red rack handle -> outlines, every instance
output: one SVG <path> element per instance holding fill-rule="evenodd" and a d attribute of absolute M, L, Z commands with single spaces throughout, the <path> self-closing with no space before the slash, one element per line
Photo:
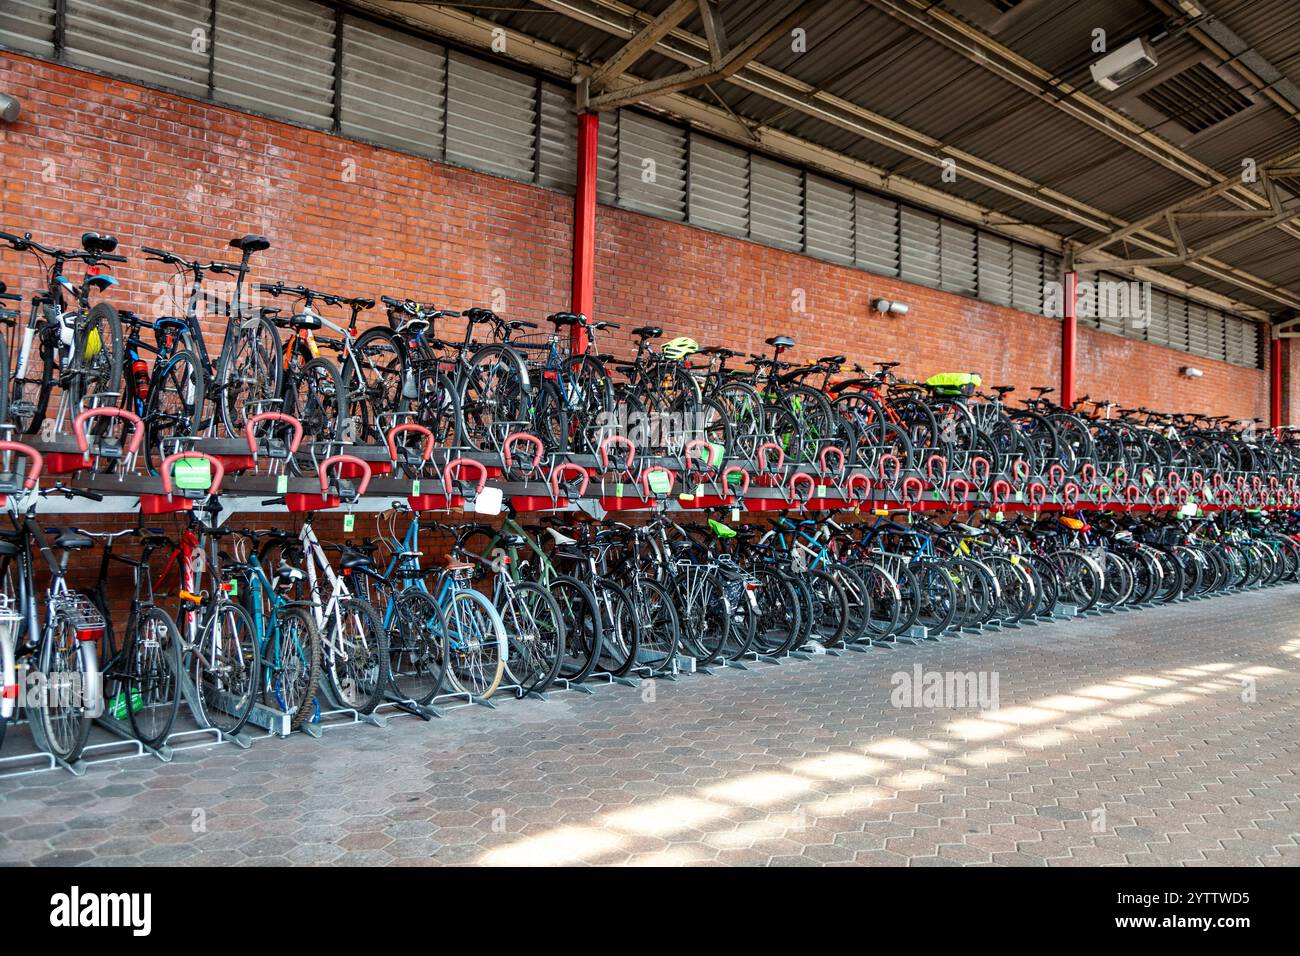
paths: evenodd
<path fill-rule="evenodd" d="M 975 486 L 967 479 L 960 476 L 954 476 L 947 481 L 946 486 L 946 497 L 949 502 L 953 502 L 957 501 L 964 502 L 968 499 L 971 492 Z M 954 493 L 959 487 L 961 491 L 960 499 Z"/>
<path fill-rule="evenodd" d="M 511 451 L 512 445 L 519 442 L 530 444 L 534 447 L 533 459 L 530 469 L 538 469 L 544 453 L 544 444 L 538 437 L 528 433 L 516 432 L 506 437 L 502 446 L 502 458 L 505 469 L 513 468 L 513 457 Z"/>
<path fill-rule="evenodd" d="M 1221 472 L 1216 471 L 1211 476 L 1210 484 L 1212 489 L 1217 492 L 1217 490 L 1224 486 L 1225 482 Z"/>
<path fill-rule="evenodd" d="M 0 442 L 0 451 L 10 451 L 29 459 L 30 464 L 24 477 L 24 488 L 29 490 L 35 487 L 42 471 L 44 462 L 43 455 L 38 451 L 30 446 L 18 442 L 5 440 Z"/>
<path fill-rule="evenodd" d="M 1030 472 L 1028 462 L 1022 458 L 1017 458 L 1012 465 L 1012 474 L 1015 479 L 1023 481 L 1028 479 Z"/>
<path fill-rule="evenodd" d="M 1199 492 L 1204 485 L 1205 479 L 1203 473 L 1198 470 L 1191 472 L 1189 480 L 1193 491 Z"/>
<path fill-rule="evenodd" d="M 1134 483 L 1130 482 L 1125 487 L 1123 491 L 1123 496 L 1126 503 L 1131 506 L 1136 503 L 1141 494 L 1141 489 Z"/>
<path fill-rule="evenodd" d="M 771 442 L 765 442 L 759 446 L 756 452 L 756 461 L 759 471 L 766 474 L 779 470 L 785 465 L 785 452 L 778 444 Z M 769 467 L 767 460 L 767 454 L 769 450 L 776 453 L 777 459 L 774 467 Z"/>
<path fill-rule="evenodd" d="M 484 489 L 487 479 L 487 471 L 485 466 L 476 460 L 465 458 L 458 458 L 450 461 L 446 464 L 443 472 L 444 490 L 449 498 L 452 494 L 452 485 L 454 481 L 460 480 L 460 470 L 464 468 L 477 472 L 477 481 L 474 494 L 478 494 Z"/>
<path fill-rule="evenodd" d="M 927 459 L 925 466 L 926 475 L 932 485 L 934 484 L 934 465 L 936 461 L 942 463 L 943 476 L 940 478 L 940 482 L 946 479 L 948 468 L 948 461 L 946 457 L 933 452 Z"/>
<path fill-rule="evenodd" d="M 626 436 L 616 434 L 607 436 L 600 444 L 598 448 L 598 457 L 603 469 L 610 469 L 610 447 L 614 445 L 621 445 L 626 447 L 626 458 L 622 470 L 630 472 L 636 453 L 636 445 Z"/>
<path fill-rule="evenodd" d="M 1221 505 L 1226 506 L 1230 505 L 1232 501 L 1232 492 L 1226 486 L 1219 489 L 1217 496 Z"/>
<path fill-rule="evenodd" d="M 1063 483 L 1066 477 L 1064 467 L 1058 463 L 1053 463 L 1048 470 L 1048 485 L 1053 489 L 1059 488 Z"/>
<path fill-rule="evenodd" d="M 1080 480 L 1085 488 L 1090 488 L 1096 484 L 1096 467 L 1091 463 L 1085 463 L 1080 468 Z"/>
<path fill-rule="evenodd" d="M 1040 481 L 1034 481 L 1029 484 L 1028 489 L 1028 498 L 1032 507 L 1040 507 L 1047 499 L 1049 492 L 1048 487 Z"/>
<path fill-rule="evenodd" d="M 893 473 L 892 482 L 898 482 L 902 471 L 902 465 L 901 461 L 897 456 L 889 453 L 882 455 L 878 463 L 878 477 L 883 482 L 888 482 L 892 480 L 887 477 L 885 471 L 886 462 L 892 462 L 893 468 Z"/>
<path fill-rule="evenodd" d="M 141 420 L 136 414 L 125 409 L 113 407 L 98 407 L 83 411 L 74 418 L 73 425 L 74 436 L 79 450 L 84 453 L 89 454 L 89 440 L 85 430 L 85 422 L 94 417 L 110 417 L 123 419 L 132 424 L 132 433 L 127 448 L 127 454 L 134 454 L 139 448 L 144 436 L 144 432 Z"/>
<path fill-rule="evenodd" d="M 827 455 L 832 453 L 838 456 L 839 463 L 838 468 L 834 469 L 835 475 L 842 475 L 846 469 L 847 461 L 845 454 L 842 449 L 836 446 L 830 445 L 821 450 L 818 461 L 822 472 L 825 473 L 833 471 L 827 463 Z"/>
<path fill-rule="evenodd" d="M 872 488 L 871 478 L 865 472 L 855 472 L 847 478 L 845 485 L 845 492 L 851 500 L 859 502 L 867 499 L 870 495 Z M 856 485 L 862 485 L 861 494 L 855 496 L 854 491 Z"/>
<path fill-rule="evenodd" d="M 289 426 L 293 433 L 288 450 L 291 455 L 297 452 L 303 435 L 303 426 L 297 418 L 286 413 L 273 411 L 268 411 L 257 414 L 248 418 L 245 425 L 245 436 L 250 448 L 250 452 L 256 457 L 258 449 L 255 431 L 256 424 L 263 421 L 275 421 Z"/>
<path fill-rule="evenodd" d="M 1005 479 L 999 478 L 992 483 L 990 491 L 991 503 L 996 506 L 1005 502 L 1008 497 L 1012 494 L 1013 490 L 1012 484 Z"/>
<path fill-rule="evenodd" d="M 696 469 L 709 470 L 713 467 L 711 463 L 713 446 L 708 442 L 702 439 L 693 439 L 684 446 L 682 453 L 683 464 L 689 472 Z M 703 456 L 692 454 L 698 450 L 703 450 Z"/>
<path fill-rule="evenodd" d="M 362 472 L 362 478 L 360 486 L 355 493 L 358 499 L 365 493 L 371 480 L 372 470 L 369 463 L 353 455 L 341 454 L 328 457 L 319 464 L 318 473 L 322 496 L 328 496 L 329 478 L 328 470 L 332 465 L 344 463 L 358 466 Z"/>
<path fill-rule="evenodd" d="M 1178 487 L 1182 484 L 1182 476 L 1176 471 L 1172 469 L 1167 473 L 1166 480 L 1166 486 L 1172 489 Z"/>
<path fill-rule="evenodd" d="M 1182 506 L 1187 504 L 1190 498 L 1190 492 L 1188 488 L 1184 486 L 1181 486 L 1174 491 L 1174 499 L 1178 505 Z"/>
<path fill-rule="evenodd" d="M 214 476 L 208 489 L 208 495 L 215 495 L 219 494 L 225 471 L 224 466 L 218 458 L 205 453 L 190 451 L 180 451 L 169 456 L 160 463 L 159 468 L 164 493 L 170 498 L 173 493 L 173 484 L 172 467 L 178 460 L 203 459 L 210 463 L 214 471 Z"/>
<path fill-rule="evenodd" d="M 924 493 L 924 484 L 917 476 L 909 476 L 903 480 L 900 490 L 900 497 L 903 503 L 920 503 Z M 909 489 L 913 490 L 913 495 L 909 498 Z"/>
<path fill-rule="evenodd" d="M 990 460 L 982 456 L 973 456 L 970 460 L 970 470 L 972 479 L 978 484 L 982 485 L 987 483 L 991 475 L 991 465 Z"/>
<path fill-rule="evenodd" d="M 1158 484 L 1152 491 L 1152 496 L 1154 504 L 1163 505 L 1169 501 L 1169 493 L 1167 487 Z"/>
<path fill-rule="evenodd" d="M 742 498 L 748 492 L 750 485 L 750 477 L 748 471 L 742 467 L 733 465 L 726 468 L 722 473 L 720 477 L 723 492 L 729 494 L 728 485 L 728 479 L 731 474 L 740 474 L 742 477 L 741 489 L 738 493 Z"/>
<path fill-rule="evenodd" d="M 655 472 L 665 472 L 670 478 L 669 493 L 671 493 L 672 488 L 676 483 L 676 474 L 671 470 L 661 465 L 654 465 L 644 470 L 642 474 L 640 482 L 644 499 L 649 499 L 652 495 L 649 485 L 649 479 L 651 474 Z"/>
<path fill-rule="evenodd" d="M 403 423 L 389 430 L 387 437 L 387 445 L 391 460 L 395 465 L 398 460 L 398 456 L 396 440 L 398 434 L 410 432 L 423 436 L 425 440 L 423 451 L 420 458 L 421 462 L 428 461 L 432 455 L 434 447 L 434 436 L 429 429 L 421 425 L 413 423 Z M 299 426 L 299 434 L 301 431 L 301 426 Z"/>
<path fill-rule="evenodd" d="M 553 498 L 557 499 L 561 497 L 559 486 L 566 473 L 575 474 L 581 478 L 581 484 L 576 497 L 583 497 L 588 487 L 590 479 L 586 469 L 572 462 L 563 462 L 558 464 L 552 469 L 549 482 L 552 492 Z"/>
<path fill-rule="evenodd" d="M 797 472 L 790 476 L 788 484 L 788 492 L 791 500 L 796 500 L 800 497 L 797 491 L 796 486 L 800 484 L 807 484 L 808 488 L 808 494 L 801 500 L 806 500 L 812 496 L 815 492 L 816 482 L 812 475 L 805 472 Z"/>
<path fill-rule="evenodd" d="M 1061 495 L 1064 505 L 1069 508 L 1073 508 L 1078 502 L 1080 495 L 1080 487 L 1075 481 L 1067 481 L 1062 486 L 1061 491 Z"/>

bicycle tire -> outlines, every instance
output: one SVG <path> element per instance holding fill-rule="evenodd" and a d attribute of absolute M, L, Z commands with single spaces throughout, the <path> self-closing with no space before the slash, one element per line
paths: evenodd
<path fill-rule="evenodd" d="M 158 468 L 166 454 L 162 443 L 169 438 L 198 435 L 205 399 L 204 377 L 197 356 L 187 351 L 180 351 L 171 356 L 161 368 L 156 368 L 152 376 L 144 414 L 144 436 L 143 443 L 147 469 L 152 474 L 157 474 Z M 173 410 L 164 410 L 163 405 L 169 394 L 175 395 L 177 407 Z"/>
<path fill-rule="evenodd" d="M 567 575 L 552 576 L 548 589 L 561 608 L 566 632 L 564 654 L 561 659 L 560 676 L 575 683 L 585 680 L 595 668 L 600 655 L 604 636 L 603 624 L 594 593 L 580 579 Z"/>
<path fill-rule="evenodd" d="M 372 713 L 382 700 L 388 684 L 388 635 L 379 616 L 370 603 L 358 597 L 346 597 L 338 602 L 337 613 L 329 618 L 323 637 L 324 667 L 330 687 L 339 703 L 362 714 Z M 341 624 L 351 623 L 360 630 L 354 637 L 338 633 Z M 333 651 L 340 644 L 346 659 Z"/>
<path fill-rule="evenodd" d="M 452 692 L 466 694 L 478 699 L 488 700 L 497 689 L 505 671 L 508 649 L 505 627 L 496 609 L 486 597 L 477 591 L 464 588 L 453 591 L 444 609 L 447 626 L 448 685 Z"/>
<path fill-rule="evenodd" d="M 74 764 L 80 759 L 93 721 L 82 700 L 83 689 L 91 686 L 92 677 L 87 671 L 84 657 L 76 639 L 75 630 L 59 611 L 50 611 L 57 616 L 54 623 L 42 637 L 37 666 L 44 677 L 45 700 L 37 707 L 30 724 L 37 747 L 68 764 Z"/>
<path fill-rule="evenodd" d="M 246 725 L 258 696 L 260 685 L 260 653 L 252 620 L 240 605 L 225 600 L 213 606 L 204 619 L 198 642 L 186 651 L 183 668 L 193 681 L 198 712 L 195 717 L 202 726 L 214 728 L 229 736 L 236 736 Z M 212 633 L 221 617 L 230 617 L 223 632 L 212 663 L 208 665 L 202 649 L 209 650 Z M 232 641 L 227 631 L 238 632 Z"/>
<path fill-rule="evenodd" d="M 566 640 L 563 612 L 555 598 L 544 586 L 531 582 L 516 582 L 508 593 L 513 597 L 506 608 L 497 608 L 505 625 L 510 650 L 506 662 L 506 678 L 519 687 L 521 694 L 543 692 L 556 678 L 563 662 Z"/>
<path fill-rule="evenodd" d="M 283 359 L 278 329 L 267 317 L 259 315 L 244 320 L 218 361 L 215 376 L 215 386 L 208 398 L 216 405 L 213 416 L 219 416 L 230 438 L 244 438 L 244 425 L 249 415 L 276 408 L 274 401 L 281 398 Z"/>
<path fill-rule="evenodd" d="M 341 427 L 347 414 L 347 397 L 338 368 L 331 360 L 317 356 L 287 373 L 283 391 L 283 409 L 300 421 L 303 429 L 302 442 L 306 444 L 339 440 Z"/>
<path fill-rule="evenodd" d="M 126 708 L 130 725 L 135 736 L 145 746 L 156 748 L 164 744 L 172 730 L 180 706 L 181 659 L 179 631 L 171 615 L 156 605 L 140 613 L 123 647 L 123 653 L 126 664 Z M 134 702 L 139 698 L 142 706 L 137 710 Z"/>
<path fill-rule="evenodd" d="M 108 302 L 98 302 L 90 309 L 84 319 L 78 318 L 70 367 L 62 370 L 61 381 L 65 384 L 70 414 L 75 415 L 79 413 L 85 400 L 97 394 L 120 393 L 123 370 L 124 343 L 120 318 L 116 309 Z M 99 418 L 92 421 L 89 430 L 92 435 L 111 425 L 111 419 Z"/>
<path fill-rule="evenodd" d="M 48 321 L 43 320 L 36 323 L 28 353 L 27 363 L 20 377 L 16 365 L 9 390 L 9 413 L 21 433 L 29 435 L 37 433 L 46 415 L 53 386 L 53 367 L 54 361 L 52 331 L 53 327 Z M 22 356 L 14 356 L 15 363 Z"/>
<path fill-rule="evenodd" d="M 340 352 L 341 378 L 346 408 L 345 415 L 354 422 L 353 439 L 358 444 L 382 444 L 384 439 L 380 425 L 381 418 L 388 415 L 389 419 L 402 409 L 404 380 L 407 363 L 405 346 L 397 335 L 389 329 L 377 326 L 366 330 L 350 345 L 351 362 L 346 359 L 347 353 Z"/>
<path fill-rule="evenodd" d="M 322 661 L 321 637 L 315 619 L 305 606 L 281 605 L 272 610 L 276 620 L 276 636 L 279 657 L 273 670 L 268 672 L 265 656 L 262 665 L 262 683 L 267 700 L 282 711 L 290 714 L 290 730 L 297 730 L 315 714 Z M 263 655 L 267 648 L 263 641 Z"/>
<path fill-rule="evenodd" d="M 598 577 L 593 583 L 592 589 L 601 615 L 602 638 L 600 654 L 597 659 L 596 670 L 618 677 L 625 676 L 635 663 L 640 637 L 640 631 L 630 598 L 624 588 L 608 578 Z"/>
<path fill-rule="evenodd" d="M 680 624 L 676 609 L 668 591 L 657 581 L 642 577 L 634 580 L 626 588 L 635 610 L 641 639 L 637 664 L 645 667 L 653 673 L 671 671 L 675 666 L 677 652 L 680 640 Z"/>
<path fill-rule="evenodd" d="M 429 704 L 437 694 L 445 681 L 448 664 L 445 615 L 440 605 L 429 593 L 417 587 L 411 587 L 393 597 L 394 625 L 390 630 L 389 651 L 389 674 L 394 688 L 399 696 L 423 706 Z"/>

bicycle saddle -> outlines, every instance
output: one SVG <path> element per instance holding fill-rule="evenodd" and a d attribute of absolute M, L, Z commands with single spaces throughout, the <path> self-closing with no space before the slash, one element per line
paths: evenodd
<path fill-rule="evenodd" d="M 46 528 L 47 535 L 55 536 L 54 546 L 61 550 L 72 551 L 92 547 L 94 543 L 93 539 L 74 528 L 62 527 Z"/>
<path fill-rule="evenodd" d="M 558 545 L 573 545 L 577 544 L 577 539 L 566 535 L 554 528 L 548 527 L 546 530 L 553 541 Z"/>
<path fill-rule="evenodd" d="M 498 319 L 498 316 L 492 310 L 479 307 L 474 307 L 464 311 L 462 314 L 471 324 L 478 324 Z"/>
<path fill-rule="evenodd" d="M 370 567 L 372 563 L 372 559 L 370 555 L 361 551 L 353 550 L 348 550 L 344 552 L 340 561 L 340 568 L 344 570 L 350 570 Z"/>
<path fill-rule="evenodd" d="M 8 538 L 0 537 L 0 556 L 9 557 L 13 557 L 18 555 L 19 551 L 16 543 Z"/>
<path fill-rule="evenodd" d="M 840 365 L 844 364 L 846 360 L 846 356 L 842 355 L 834 355 L 830 356 L 825 356 L 817 359 L 817 364 L 836 365 Z"/>
<path fill-rule="evenodd" d="M 245 253 L 251 253 L 267 250 L 270 246 L 270 241 L 263 236 L 257 235 L 247 235 L 230 240 L 230 247 L 238 249 Z"/>
<path fill-rule="evenodd" d="M 275 324 L 301 330 L 316 330 L 322 328 L 322 318 L 314 313 L 298 313 L 285 318 L 275 320 Z"/>
<path fill-rule="evenodd" d="M 743 354 L 742 352 L 723 346 L 709 346 L 699 350 L 700 354 L 709 354 L 718 355 L 726 358 L 735 357 Z"/>
<path fill-rule="evenodd" d="M 637 337 L 642 339 L 655 338 L 661 337 L 663 333 L 663 328 L 654 326 L 643 326 L 632 329 L 632 334 Z"/>
<path fill-rule="evenodd" d="M 992 387 L 991 390 L 998 393 L 1000 396 L 1004 396 L 1009 393 L 1015 391 L 1015 387 L 1011 386 L 1002 385 Z"/>
<path fill-rule="evenodd" d="M 282 561 L 278 566 L 276 570 L 276 577 L 280 580 L 287 583 L 295 582 L 303 579 L 305 575 L 302 569 Z"/>
<path fill-rule="evenodd" d="M 790 337 L 783 335 L 770 337 L 765 340 L 766 344 L 770 345 L 782 350 L 793 347 L 795 343 Z"/>
<path fill-rule="evenodd" d="M 81 241 L 83 249 L 87 252 L 93 254 L 104 254 L 113 252 L 116 248 L 118 243 L 115 237 L 107 234 L 103 235 L 92 232 L 82 234 Z"/>
<path fill-rule="evenodd" d="M 878 362 L 872 363 L 875 367 L 879 368 L 883 371 L 891 369 L 900 365 L 901 363 L 897 361 L 890 361 L 886 362 Z"/>
<path fill-rule="evenodd" d="M 350 300 L 350 304 L 359 310 L 364 311 L 368 310 L 374 307 L 376 303 L 373 298 L 355 298 Z"/>
<path fill-rule="evenodd" d="M 580 316 L 571 312 L 558 312 L 547 316 L 547 320 L 558 327 L 567 326 L 578 324 L 580 320 Z"/>

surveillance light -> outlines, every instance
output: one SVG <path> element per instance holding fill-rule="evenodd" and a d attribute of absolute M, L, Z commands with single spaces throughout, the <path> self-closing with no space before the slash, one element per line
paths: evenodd
<path fill-rule="evenodd" d="M 1202 370 L 1194 367 L 1184 367 L 1180 370 L 1182 375 L 1189 378 L 1198 378 L 1203 377 L 1204 373 Z"/>
<path fill-rule="evenodd" d="M 11 123 L 17 120 L 20 113 L 20 103 L 17 98 L 5 93 L 0 93 L 0 121 Z"/>
<path fill-rule="evenodd" d="M 1153 50 L 1144 38 L 1136 38 L 1102 57 L 1089 66 L 1093 79 L 1106 90 L 1112 91 L 1154 69 L 1158 64 Z"/>
<path fill-rule="evenodd" d="M 909 310 L 909 306 L 905 303 L 890 300 L 883 298 L 878 298 L 873 303 L 873 308 L 880 313 L 885 314 L 906 315 Z"/>

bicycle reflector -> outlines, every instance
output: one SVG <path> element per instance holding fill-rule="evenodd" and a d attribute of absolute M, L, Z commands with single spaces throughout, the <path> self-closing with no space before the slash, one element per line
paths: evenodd
<path fill-rule="evenodd" d="M 211 485 L 212 480 L 210 460 L 203 458 L 179 459 L 174 465 L 173 474 L 173 481 L 176 488 L 180 490 L 207 490 Z"/>
<path fill-rule="evenodd" d="M 665 344 L 662 349 L 663 355 L 671 359 L 679 360 L 688 355 L 698 352 L 699 346 L 695 340 L 686 336 L 680 336 Z"/>

